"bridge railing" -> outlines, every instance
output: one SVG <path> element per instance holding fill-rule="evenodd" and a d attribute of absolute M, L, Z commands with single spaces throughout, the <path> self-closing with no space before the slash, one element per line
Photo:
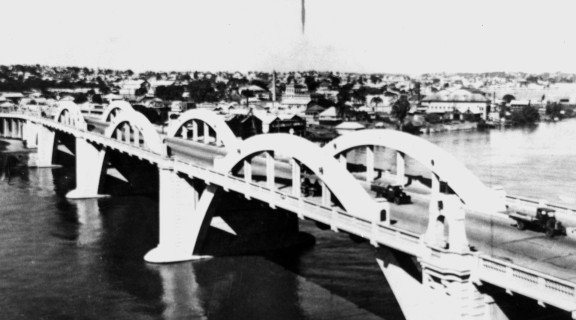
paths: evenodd
<path fill-rule="evenodd" d="M 478 255 L 476 267 L 473 272 L 473 278 L 477 281 L 484 281 L 505 289 L 530 297 L 537 300 L 541 303 L 545 303 L 551 305 L 567 310 L 576 310 L 576 284 L 535 271 L 520 266 L 515 264 L 483 255 Z"/>

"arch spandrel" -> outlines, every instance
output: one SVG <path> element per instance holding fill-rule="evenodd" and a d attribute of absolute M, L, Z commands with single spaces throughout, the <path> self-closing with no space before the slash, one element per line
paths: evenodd
<path fill-rule="evenodd" d="M 182 113 L 176 121 L 171 123 L 168 129 L 167 134 L 168 137 L 175 137 L 181 128 L 189 122 L 195 120 L 204 122 L 214 130 L 219 140 L 221 140 L 225 147 L 230 148 L 235 148 L 238 144 L 240 140 L 235 135 L 223 118 L 212 111 L 200 109 L 193 109 Z"/>
<path fill-rule="evenodd" d="M 240 142 L 239 147 L 233 152 L 229 152 L 227 156 L 216 161 L 215 168 L 224 174 L 228 174 L 234 167 L 245 159 L 262 152 L 268 151 L 294 158 L 314 172 L 319 179 L 325 183 L 332 193 L 340 202 L 347 212 L 351 215 L 371 221 L 376 221 L 379 216 L 379 208 L 376 203 L 356 179 L 332 157 L 318 146 L 307 140 L 293 135 L 277 133 L 273 134 L 257 135 Z"/>
<path fill-rule="evenodd" d="M 163 142 L 160 136 L 150 121 L 141 113 L 134 111 L 127 111 L 119 114 L 113 120 L 110 126 L 106 128 L 105 136 L 109 138 L 113 137 L 115 131 L 126 123 L 130 125 L 134 130 L 138 130 L 144 141 L 144 144 L 153 152 L 162 155 L 166 155 L 166 146 Z"/>
<path fill-rule="evenodd" d="M 130 103 L 126 101 L 122 100 L 114 100 L 107 107 L 102 115 L 102 121 L 106 122 L 110 122 L 112 120 L 111 116 L 114 111 L 125 112 L 130 112 L 135 111 Z"/>
<path fill-rule="evenodd" d="M 417 161 L 434 173 L 443 181 L 447 183 L 468 207 L 475 210 L 491 212 L 504 210 L 504 202 L 495 192 L 487 187 L 469 170 L 457 159 L 439 147 L 432 143 L 416 136 L 395 130 L 381 129 L 371 129 L 347 133 L 334 139 L 322 148 L 334 156 L 355 148 L 363 146 L 379 146 L 396 150 L 401 152 Z"/>

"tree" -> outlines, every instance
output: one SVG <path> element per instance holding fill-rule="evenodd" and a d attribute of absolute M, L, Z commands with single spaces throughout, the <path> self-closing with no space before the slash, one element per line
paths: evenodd
<path fill-rule="evenodd" d="M 340 117 L 344 117 L 347 112 L 347 107 L 346 102 L 347 102 L 351 99 L 350 91 L 352 87 L 352 84 L 348 84 L 340 88 L 340 89 L 337 95 L 337 101 L 338 99 L 336 106 Z"/>
<path fill-rule="evenodd" d="M 563 109 L 561 104 L 554 102 L 554 103 L 548 104 L 546 106 L 546 114 L 550 116 L 552 118 L 560 117 L 561 116 L 561 112 Z"/>
<path fill-rule="evenodd" d="M 73 103 L 80 104 L 84 103 L 88 101 L 87 95 L 84 93 L 79 93 L 75 98 Z"/>
<path fill-rule="evenodd" d="M 268 84 L 263 81 L 258 79 L 254 79 L 250 81 L 251 86 L 252 85 L 255 85 L 267 91 L 268 89 Z"/>
<path fill-rule="evenodd" d="M 313 76 L 306 76 L 305 78 L 305 82 L 307 86 L 309 92 L 315 92 L 319 85 L 319 84 L 315 79 Z"/>
<path fill-rule="evenodd" d="M 517 99 L 512 95 L 510 94 L 507 94 L 503 96 L 502 100 L 503 100 L 508 104 L 513 100 Z"/>
<path fill-rule="evenodd" d="M 227 87 L 226 83 L 219 81 L 215 83 L 216 92 L 217 90 L 219 100 L 222 100 L 226 98 L 227 91 Z"/>
<path fill-rule="evenodd" d="M 103 101 L 100 94 L 94 94 L 92 97 L 92 102 L 98 104 L 103 104 Z"/>
<path fill-rule="evenodd" d="M 214 102 L 218 100 L 216 92 L 212 86 L 211 81 L 204 79 L 201 80 L 191 81 L 188 87 L 189 88 L 190 96 L 196 103 L 207 102 Z"/>
<path fill-rule="evenodd" d="M 332 75 L 330 77 L 332 87 L 334 88 L 338 88 L 340 86 L 340 82 L 341 82 L 339 77 Z"/>
<path fill-rule="evenodd" d="M 523 125 L 533 124 L 538 121 L 539 121 L 540 116 L 539 115 L 538 109 L 534 107 L 529 105 L 524 107 L 518 111 L 514 111 L 511 116 L 511 121 L 516 124 Z"/>
<path fill-rule="evenodd" d="M 381 97 L 377 96 L 376 96 L 372 98 L 370 102 L 373 104 L 375 104 L 377 106 L 382 103 L 383 103 L 383 99 Z"/>
<path fill-rule="evenodd" d="M 244 89 L 241 94 L 246 98 L 246 104 L 248 107 L 249 103 L 249 98 L 254 97 L 254 92 L 248 89 Z"/>
<path fill-rule="evenodd" d="M 407 116 L 410 109 L 410 104 L 406 95 L 401 95 L 399 99 L 395 101 L 395 102 L 392 107 L 392 115 L 394 115 L 398 121 L 400 130 L 402 130 L 404 121 Z"/>
<path fill-rule="evenodd" d="M 142 86 L 136 90 L 135 93 L 136 96 L 142 96 L 146 95 L 146 94 L 148 91 L 146 87 L 144 86 Z"/>

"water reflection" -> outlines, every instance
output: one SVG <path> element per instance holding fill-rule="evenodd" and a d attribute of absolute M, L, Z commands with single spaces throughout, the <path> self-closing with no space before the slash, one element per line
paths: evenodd
<path fill-rule="evenodd" d="M 82 200 L 73 201 L 77 209 L 78 223 L 79 221 L 77 245 L 80 246 L 89 246 L 98 242 L 102 233 L 102 222 L 99 214 L 98 199 L 84 199 Z"/>
<path fill-rule="evenodd" d="M 199 319 L 207 319 L 207 314 L 202 305 L 200 298 L 203 295 L 201 289 L 196 280 L 196 272 L 192 263 L 182 263 L 171 265 L 149 265 L 150 269 L 155 271 L 159 274 L 161 279 L 163 292 L 162 297 L 162 301 L 165 306 L 162 317 L 167 320 L 190 318 Z"/>

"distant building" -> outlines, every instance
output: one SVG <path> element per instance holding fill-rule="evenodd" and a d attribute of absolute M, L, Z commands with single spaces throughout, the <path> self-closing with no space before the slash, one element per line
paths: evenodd
<path fill-rule="evenodd" d="M 300 87 L 298 87 L 293 83 L 291 83 L 286 86 L 286 90 L 282 96 L 281 103 L 286 106 L 291 107 L 306 107 L 310 103 L 311 99 L 310 93 L 306 90 Z"/>
<path fill-rule="evenodd" d="M 365 126 L 357 122 L 343 122 L 333 128 L 338 132 L 338 134 L 342 135 L 347 133 L 365 129 Z"/>
<path fill-rule="evenodd" d="M 141 89 L 145 94 L 149 92 L 150 88 L 150 84 L 145 80 L 128 80 L 123 82 L 120 87 L 119 94 L 125 99 L 132 101 L 136 100 L 136 95 L 137 91 Z"/>
<path fill-rule="evenodd" d="M 21 101 L 20 100 L 24 98 L 24 96 L 22 93 L 18 92 L 0 92 L 0 94 L 1 100 L 5 101 L 9 101 L 15 104 L 17 104 Z"/>
<path fill-rule="evenodd" d="M 446 89 L 425 97 L 422 101 L 422 106 L 426 108 L 426 112 L 440 114 L 449 119 L 459 119 L 461 114 L 470 113 L 479 118 L 486 120 L 489 112 L 490 100 L 485 97 L 483 93 L 478 90 L 462 88 L 456 89 Z"/>
<path fill-rule="evenodd" d="M 319 124 L 324 125 L 336 125 L 342 122 L 342 119 L 337 115 L 337 111 L 335 107 L 329 107 L 329 108 L 318 114 L 318 118 Z"/>

